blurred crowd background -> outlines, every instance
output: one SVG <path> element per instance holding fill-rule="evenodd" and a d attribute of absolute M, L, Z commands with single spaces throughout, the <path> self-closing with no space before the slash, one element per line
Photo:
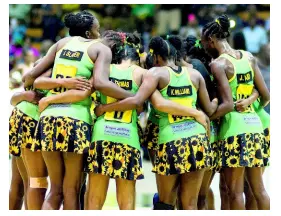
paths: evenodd
<path fill-rule="evenodd" d="M 270 23 L 270 4 L 252 5 L 241 4 L 239 5 L 230 4 L 202 5 L 183 5 L 177 4 L 173 5 L 165 4 L 161 5 L 149 4 L 132 4 L 127 5 L 121 4 L 117 5 L 87 4 L 83 5 L 77 4 L 58 4 L 54 5 L 46 4 L 9 4 L 9 42 L 10 46 L 9 53 L 9 67 L 10 89 L 17 89 L 22 87 L 21 78 L 23 74 L 33 67 L 34 62 L 42 56 L 44 56 L 51 45 L 60 39 L 68 35 L 68 31 L 63 22 L 65 15 L 70 12 L 74 12 L 82 10 L 87 10 L 95 15 L 100 22 L 101 28 L 101 33 L 105 30 L 110 29 L 129 32 L 138 31 L 142 36 L 142 43 L 146 50 L 151 37 L 157 35 L 164 36 L 168 34 L 177 34 L 185 38 L 189 35 L 200 37 L 202 27 L 208 22 L 214 19 L 219 15 L 225 13 L 230 17 L 231 21 L 232 33 L 229 41 L 235 49 L 243 49 L 251 52 L 257 57 L 260 69 L 268 86 L 270 81 L 270 51 L 269 47 Z M 269 113 L 269 106 L 267 110 Z"/>

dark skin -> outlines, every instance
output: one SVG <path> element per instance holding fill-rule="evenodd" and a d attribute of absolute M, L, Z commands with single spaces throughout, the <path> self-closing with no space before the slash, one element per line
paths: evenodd
<path fill-rule="evenodd" d="M 23 179 L 21 175 L 17 164 L 17 160 L 23 160 L 19 157 L 12 156 L 12 178 L 9 193 L 9 210 L 20 210 L 22 209 L 23 199 L 25 194 L 24 189 L 25 191 L 24 183 Z M 27 209 L 27 205 L 25 205 L 25 209 Z M 28 184 L 28 182 L 25 183 Z"/>
<path fill-rule="evenodd" d="M 222 58 L 218 58 L 221 54 L 225 53 L 237 59 L 241 59 L 242 57 L 240 52 L 231 48 L 227 41 L 224 39 L 218 39 L 214 36 L 206 38 L 202 34 L 201 41 L 206 52 L 215 59 L 210 65 L 212 73 L 217 84 L 217 91 L 221 102 L 215 114 L 212 115 L 210 119 L 216 119 L 225 115 L 235 109 L 230 87 L 228 83 L 231 78 L 235 75 L 234 67 L 229 60 Z M 222 171 L 228 191 L 228 195 L 232 202 L 230 202 L 230 209 L 245 209 L 243 198 L 244 184 L 244 173 L 248 176 L 250 187 L 255 189 L 254 193 L 258 204 L 258 209 L 269 209 L 269 198 L 264 188 L 262 177 L 262 168 L 257 167 L 253 168 L 248 168 L 241 167 L 237 168 L 223 168 Z M 252 54 L 247 53 L 248 59 L 254 73 L 254 85 L 260 96 L 262 106 L 266 106 L 270 100 L 270 96 L 256 61 Z"/>
<path fill-rule="evenodd" d="M 43 160 L 41 152 L 32 152 L 29 149 L 21 148 L 22 157 L 17 160 L 18 167 L 21 175 L 24 180 L 25 190 L 25 202 L 30 210 L 40 210 L 44 200 L 46 189 L 42 189 L 32 188 L 28 187 L 28 177 L 47 177 L 47 172 L 45 164 Z M 38 101 L 44 96 L 36 91 L 25 91 L 23 92 L 14 94 L 11 99 L 12 105 L 16 105 L 22 101 L 26 101 L 34 104 L 38 104 Z M 35 65 L 39 63 L 39 61 L 35 63 Z M 44 74 L 40 76 L 46 76 Z"/>

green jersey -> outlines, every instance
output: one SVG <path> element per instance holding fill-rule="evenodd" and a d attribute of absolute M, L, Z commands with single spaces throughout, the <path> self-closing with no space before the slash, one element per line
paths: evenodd
<path fill-rule="evenodd" d="M 259 117 L 255 111 L 252 104 L 242 113 L 238 112 L 235 110 L 231 112 L 226 114 L 222 119 L 220 129 L 219 137 L 221 140 L 227 138 L 231 136 L 236 136 L 240 134 L 249 133 L 262 133 L 263 129 L 262 130 L 262 125 Z M 225 58 L 229 60 L 233 64 L 234 70 L 234 76 L 229 80 L 229 84 L 231 89 L 233 100 L 235 102 L 241 99 L 247 98 L 251 95 L 254 88 L 254 73 L 250 64 L 247 53 L 245 51 L 241 51 L 242 55 L 242 59 L 236 59 L 227 54 L 222 54 L 219 58 Z"/>
<path fill-rule="evenodd" d="M 87 51 L 90 46 L 94 43 L 98 42 L 98 40 L 95 40 L 87 42 L 83 42 L 79 40 L 79 37 L 73 37 L 70 41 L 63 46 L 56 54 L 55 61 L 52 74 L 52 78 L 57 79 L 63 78 L 82 77 L 89 79 L 92 75 L 94 64 L 88 55 Z M 41 114 L 41 116 L 56 116 L 54 117 L 63 116 L 70 117 L 79 120 L 81 120 L 91 125 L 92 120 L 90 110 L 91 102 L 92 104 L 91 95 L 89 97 L 81 101 L 75 103 L 63 104 L 52 104 L 45 109 Z M 52 95 L 59 94 L 68 90 L 62 87 L 53 89 L 48 92 L 47 97 Z"/>
<path fill-rule="evenodd" d="M 136 110 L 126 110 L 128 111 L 121 112 L 115 111 L 111 112 L 107 112 L 98 118 L 94 125 L 92 141 L 96 141 L 103 140 L 120 143 L 126 144 L 137 149 L 140 149 L 140 144 L 139 140 L 137 123 L 138 119 L 137 112 Z M 133 75 L 133 71 L 139 66 L 131 66 L 126 69 L 121 69 L 116 67 L 113 63 L 110 68 L 110 81 L 116 84 L 122 88 L 133 93 L 137 92 L 139 88 L 137 84 L 134 82 Z M 100 93 L 101 104 L 108 104 L 118 101 L 113 98 Z"/>
<path fill-rule="evenodd" d="M 160 113 L 159 128 L 159 136 L 158 143 L 161 144 L 182 138 L 186 138 L 203 133 L 206 133 L 205 128 L 191 117 L 177 116 L 165 113 L 158 112 Z M 190 78 L 190 75 L 186 67 L 180 67 L 181 71 L 178 73 L 174 71 L 170 68 L 166 67 L 168 69 L 170 77 L 170 81 L 168 85 L 160 91 L 160 92 L 165 99 L 168 99 L 185 106 L 196 109 L 197 95 L 197 90 L 194 86 Z"/>

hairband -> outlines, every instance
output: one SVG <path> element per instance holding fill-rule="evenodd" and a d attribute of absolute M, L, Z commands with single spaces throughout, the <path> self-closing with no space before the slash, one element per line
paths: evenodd
<path fill-rule="evenodd" d="M 201 50 L 202 46 L 200 42 L 202 41 L 199 39 L 197 39 L 195 43 L 194 47 L 199 48 L 200 48 Z"/>
<path fill-rule="evenodd" d="M 137 52 L 140 58 L 144 56 L 145 54 L 144 53 L 140 53 L 139 50 L 140 49 L 136 49 Z"/>
<path fill-rule="evenodd" d="M 215 21 L 216 22 L 221 26 L 220 22 L 217 18 Z"/>

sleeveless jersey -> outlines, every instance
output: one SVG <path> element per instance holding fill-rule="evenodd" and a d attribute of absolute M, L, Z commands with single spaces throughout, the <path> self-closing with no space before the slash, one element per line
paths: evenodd
<path fill-rule="evenodd" d="M 160 115 L 159 126 L 159 134 L 158 143 L 161 144 L 182 138 L 186 138 L 203 133 L 206 133 L 205 128 L 191 117 L 177 116 L 165 113 L 162 113 L 158 111 Z M 171 68 L 167 67 L 170 77 L 170 81 L 168 85 L 160 91 L 161 95 L 166 99 L 168 99 L 185 106 L 196 109 L 197 93 L 196 89 L 192 83 L 191 79 L 186 67 L 182 67 L 182 71 L 179 73 L 174 72 Z"/>
<path fill-rule="evenodd" d="M 242 113 L 240 113 L 235 110 L 231 112 L 226 114 L 221 120 L 221 124 L 220 131 L 219 135 L 220 139 L 223 139 L 245 133 L 263 133 L 262 125 L 260 119 L 254 109 L 252 104 Z M 231 56 L 226 54 L 222 54 L 219 58 L 223 57 L 229 60 L 233 64 L 234 70 L 234 76 L 229 80 L 229 84 L 232 92 L 233 101 L 235 102 L 241 99 L 248 98 L 252 93 L 254 86 L 254 73 L 251 66 L 245 51 L 241 51 L 242 55 L 242 59 L 236 59 Z"/>
<path fill-rule="evenodd" d="M 128 111 L 121 112 L 115 111 L 111 112 L 107 112 L 98 118 L 94 125 L 92 141 L 104 140 L 114 142 L 126 144 L 137 149 L 140 149 L 140 144 L 138 134 L 138 129 L 137 125 L 138 117 L 136 110 L 126 110 Z M 110 81 L 116 84 L 120 87 L 124 89 L 133 93 L 137 92 L 139 88 L 133 79 L 133 71 L 138 67 L 133 65 L 126 69 L 120 69 L 116 67 L 113 63 L 110 67 Z M 100 93 L 101 104 L 108 104 L 118 101 L 113 98 Z"/>
<path fill-rule="evenodd" d="M 95 40 L 87 42 L 83 42 L 79 41 L 79 37 L 73 37 L 70 41 L 65 44 L 56 54 L 54 66 L 52 74 L 52 78 L 58 79 L 62 78 L 83 77 L 89 80 L 92 75 L 94 64 L 88 55 L 87 51 L 90 46 L 94 43 L 99 42 L 99 40 Z M 69 117 L 86 122 L 86 123 L 91 124 L 92 121 L 90 111 L 91 101 L 91 95 L 89 97 L 81 101 L 75 103 L 63 104 L 52 104 L 45 109 L 41 114 L 41 116 L 64 116 Z M 48 92 L 47 97 L 53 95 L 61 93 L 66 91 L 67 89 L 61 87 L 53 89 Z"/>

